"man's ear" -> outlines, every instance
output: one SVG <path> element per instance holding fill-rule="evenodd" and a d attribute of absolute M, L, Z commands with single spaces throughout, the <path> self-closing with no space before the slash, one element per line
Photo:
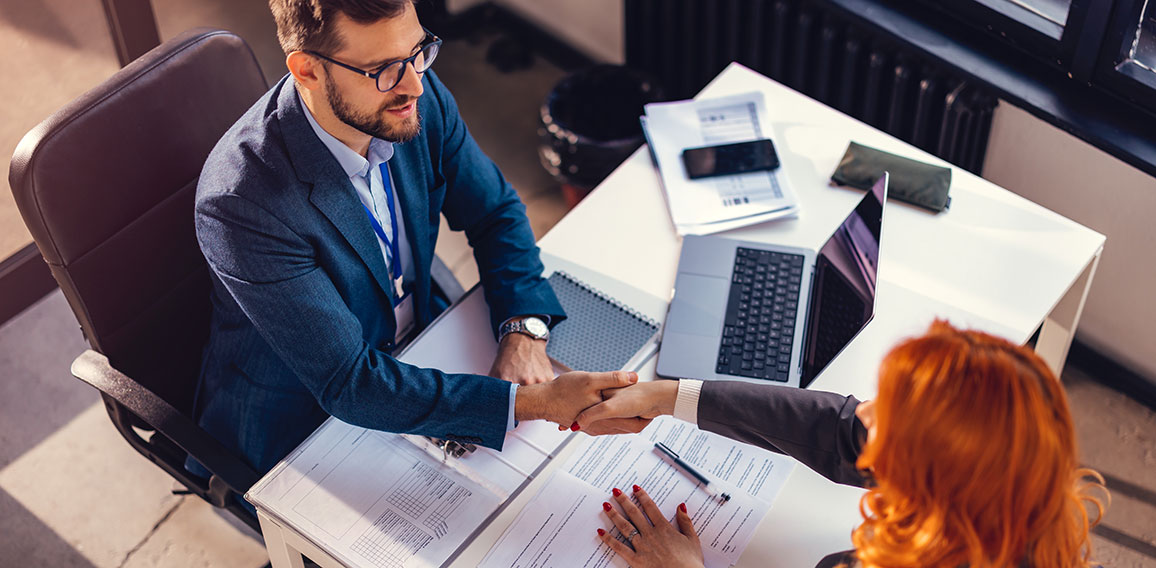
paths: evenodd
<path fill-rule="evenodd" d="M 294 51 L 286 56 L 286 65 L 300 87 L 313 91 L 322 89 L 325 70 L 316 57 L 302 51 Z"/>

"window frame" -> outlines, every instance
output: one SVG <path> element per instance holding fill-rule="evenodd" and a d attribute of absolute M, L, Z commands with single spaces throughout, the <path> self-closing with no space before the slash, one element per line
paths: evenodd
<path fill-rule="evenodd" d="M 1006 0 L 954 0 L 950 3 L 933 0 L 922 0 L 918 3 L 983 34 L 1009 49 L 1017 51 L 1067 75 L 1072 81 L 1072 90 L 1090 88 L 1130 105 L 1152 117 L 1156 117 L 1156 72 L 1129 58 L 1132 41 L 1146 0 L 1071 0 L 1067 20 L 1056 35 L 1055 24 L 1042 16 Z"/>
<path fill-rule="evenodd" d="M 868 26 L 893 41 L 944 64 L 948 68 L 992 89 L 995 95 L 1156 178 L 1156 90 L 1120 73 L 1107 74 L 1105 58 L 1119 57 L 1125 25 L 1143 0 L 1073 0 L 1061 42 L 1040 40 L 1043 36 L 1018 23 L 1019 28 L 1001 28 L 1008 23 L 1005 16 L 993 16 L 990 10 L 972 0 L 953 0 L 949 9 L 935 0 L 802 0 L 821 1 L 843 16 Z M 990 16 L 1003 19 L 997 24 L 976 19 Z"/>
<path fill-rule="evenodd" d="M 1145 0 L 1114 0 L 1110 23 L 1104 33 L 1104 43 L 1093 79 L 1094 83 L 1151 112 L 1156 112 L 1156 72 L 1144 68 L 1129 57 L 1132 41 L 1141 17 Z"/>
<path fill-rule="evenodd" d="M 1054 64 L 1063 49 L 1063 33 L 1066 26 L 1061 26 L 1027 9 L 1003 0 L 955 0 L 948 2 L 933 0 L 919 0 L 926 7 L 934 9 L 978 31 Z M 1074 11 L 1069 8 L 1069 21 Z"/>

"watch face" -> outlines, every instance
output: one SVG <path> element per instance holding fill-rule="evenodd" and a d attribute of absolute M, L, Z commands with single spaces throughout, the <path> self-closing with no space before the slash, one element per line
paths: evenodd
<path fill-rule="evenodd" d="M 538 337 L 544 337 L 548 332 L 548 327 L 541 319 L 533 317 L 528 317 L 523 322 L 526 330 Z"/>

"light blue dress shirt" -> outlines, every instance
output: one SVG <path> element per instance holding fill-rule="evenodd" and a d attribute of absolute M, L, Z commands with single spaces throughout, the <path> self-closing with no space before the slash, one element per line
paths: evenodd
<path fill-rule="evenodd" d="M 331 153 L 348 176 L 361 203 L 376 215 L 379 222 L 389 238 L 393 239 L 390 211 L 381 176 L 380 164 L 392 158 L 394 152 L 393 143 L 375 138 L 371 139 L 366 158 L 359 154 L 322 128 L 317 122 L 310 109 L 301 100 L 308 121 L 317 136 Z M 411 246 L 408 240 L 397 191 L 393 191 L 394 203 L 393 211 L 397 212 L 398 242 L 403 282 L 412 283 L 415 277 Z M 514 429 L 516 425 L 514 420 L 517 384 L 511 383 L 508 412 L 507 431 Z M 378 244 L 388 269 L 392 269 L 389 246 L 379 238 Z"/>

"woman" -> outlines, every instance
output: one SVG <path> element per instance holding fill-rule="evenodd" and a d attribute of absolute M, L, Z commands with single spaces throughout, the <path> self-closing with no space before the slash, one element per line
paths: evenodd
<path fill-rule="evenodd" d="M 864 522 L 851 533 L 855 550 L 829 555 L 818 566 L 972 566 L 1086 567 L 1090 554 L 1089 528 L 1103 515 L 1103 504 L 1088 492 L 1103 489 L 1102 482 L 1083 481 L 1084 476 L 1100 476 L 1078 467 L 1074 430 L 1064 391 L 1042 360 L 1031 350 L 981 332 L 960 330 L 937 320 L 926 335 L 900 343 L 885 357 L 879 372 L 878 397 L 867 402 L 829 393 L 725 381 L 659 381 L 639 384 L 616 391 L 610 399 L 578 416 L 578 426 L 589 433 L 640 430 L 652 418 L 664 413 L 699 424 L 701 428 L 791 456 L 835 482 L 869 488 L 859 503 Z M 626 516 L 611 507 L 606 513 L 623 534 L 634 534 L 628 545 L 600 531 L 601 538 L 634 567 L 702 566 L 702 555 L 688 516 L 681 508 L 672 527 L 660 514 L 643 516 L 625 493 L 613 496 Z M 634 488 L 642 509 L 657 513 L 645 491 Z M 1085 504 L 1096 514 L 1091 520 Z"/>

